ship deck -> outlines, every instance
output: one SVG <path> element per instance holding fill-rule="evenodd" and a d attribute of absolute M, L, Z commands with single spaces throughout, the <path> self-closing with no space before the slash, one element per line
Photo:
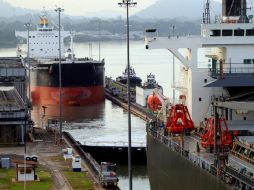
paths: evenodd
<path fill-rule="evenodd" d="M 105 64 L 104 60 L 101 60 L 101 61 L 88 58 L 76 58 L 72 60 L 73 59 L 68 58 L 65 58 L 61 59 L 61 64 L 85 64 L 83 63 L 90 64 L 103 65 Z M 30 64 L 34 65 L 41 64 L 48 65 L 55 64 L 59 64 L 59 59 L 57 58 L 46 58 L 48 59 L 42 58 L 31 58 L 30 60 Z M 24 60 L 27 62 L 27 59 Z"/>
<path fill-rule="evenodd" d="M 192 161 L 192 162 L 200 167 L 209 171 L 211 171 L 211 167 L 213 167 L 214 163 L 215 157 L 214 153 L 210 153 L 200 145 L 200 139 L 197 135 L 193 134 L 189 136 L 183 136 L 183 142 L 181 136 L 174 137 L 168 136 L 169 137 L 163 136 L 159 137 L 161 142 L 168 145 L 173 151 L 182 152 L 188 152 L 188 156 L 185 155 L 185 157 Z M 240 172 L 244 167 L 246 169 L 246 173 L 250 173 L 254 174 L 254 166 L 243 160 L 237 157 L 230 154 L 229 155 L 228 161 L 227 165 Z M 197 143 L 201 151 L 197 152 L 197 150 Z M 183 143 L 184 147 L 182 151 L 182 145 Z"/>

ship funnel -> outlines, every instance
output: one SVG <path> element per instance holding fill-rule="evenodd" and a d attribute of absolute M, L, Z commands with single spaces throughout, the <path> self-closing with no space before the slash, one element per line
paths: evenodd
<path fill-rule="evenodd" d="M 234 16 L 246 16 L 246 0 L 222 0 L 222 16 L 227 16 L 225 17 Z"/>

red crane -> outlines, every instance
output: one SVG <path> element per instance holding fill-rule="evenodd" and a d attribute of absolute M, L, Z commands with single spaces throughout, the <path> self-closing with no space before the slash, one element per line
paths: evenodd
<path fill-rule="evenodd" d="M 169 132 L 173 134 L 179 134 L 184 132 L 188 133 L 194 130 L 194 125 L 189 113 L 187 106 L 186 106 L 182 104 L 177 104 L 173 106 L 172 106 L 169 117 L 167 119 L 167 123 L 166 127 L 168 131 Z"/>
<path fill-rule="evenodd" d="M 213 118 L 209 118 L 207 121 L 206 126 L 204 129 L 203 135 L 201 135 L 201 144 L 203 148 L 210 148 L 211 151 L 214 147 L 214 137 L 215 119 Z M 229 132 L 227 124 L 225 118 L 219 118 L 219 121 L 218 132 L 220 135 L 220 137 L 217 143 L 220 148 L 224 148 L 231 147 L 233 143 L 231 134 Z"/>

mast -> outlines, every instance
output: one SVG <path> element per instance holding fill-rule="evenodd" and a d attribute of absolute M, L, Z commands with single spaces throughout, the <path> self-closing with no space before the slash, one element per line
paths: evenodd
<path fill-rule="evenodd" d="M 206 4 L 205 5 L 205 9 L 203 15 L 203 23 L 206 24 L 210 24 L 210 0 L 207 0 Z"/>
<path fill-rule="evenodd" d="M 71 43 L 70 41 L 71 45 L 70 43 L 71 47 L 71 53 L 72 63 L 74 60 L 74 52 L 73 41 L 74 31 L 72 31 L 70 32 L 71 36 L 70 34 Z"/>
<path fill-rule="evenodd" d="M 101 21 L 99 18 L 99 27 L 98 25 L 99 29 L 98 27 L 99 31 L 99 62 L 101 59 Z"/>

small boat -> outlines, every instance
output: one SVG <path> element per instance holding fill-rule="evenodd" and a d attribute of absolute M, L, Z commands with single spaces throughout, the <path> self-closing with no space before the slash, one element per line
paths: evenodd
<path fill-rule="evenodd" d="M 141 86 L 142 80 L 140 77 L 136 76 L 136 74 L 134 68 L 130 67 L 129 69 L 130 77 L 130 86 L 133 87 L 137 86 Z M 117 77 L 116 80 L 117 81 L 123 84 L 126 84 L 127 85 L 128 72 L 128 68 L 126 67 L 125 71 L 124 71 L 122 76 Z"/>
<path fill-rule="evenodd" d="M 159 85 L 158 84 L 155 79 L 155 74 L 154 76 L 151 72 L 148 76 L 147 74 L 147 80 L 145 81 L 143 86 L 144 88 L 153 89 L 158 88 L 156 89 L 161 88 L 163 88 Z"/>

